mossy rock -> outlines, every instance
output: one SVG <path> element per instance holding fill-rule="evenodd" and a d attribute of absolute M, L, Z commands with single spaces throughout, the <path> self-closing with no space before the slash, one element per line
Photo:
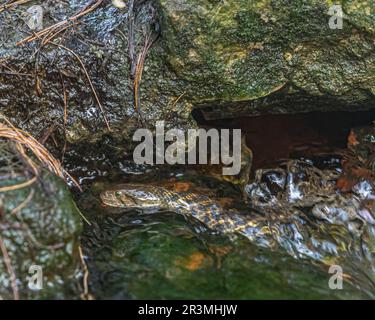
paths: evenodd
<path fill-rule="evenodd" d="M 9 269 L 9 263 L 15 276 L 20 299 L 48 299 L 79 298 L 80 289 L 78 275 L 80 259 L 78 253 L 79 237 L 82 227 L 81 218 L 64 181 L 43 169 L 35 182 L 27 186 L 8 191 L 3 188 L 27 183 L 31 177 L 27 168 L 17 158 L 8 147 L 8 145 L 1 143 L 0 148 L 1 171 L 0 190 L 0 224 L 2 249 L 0 253 L 0 296 L 4 299 L 13 299 L 14 295 Z M 43 274 L 43 288 L 39 290 L 30 290 L 29 285 L 29 280 L 36 272 L 29 268 L 33 266 L 40 266 Z M 4 247 L 6 252 L 5 256 L 9 255 L 9 259 L 4 258 Z"/>
<path fill-rule="evenodd" d="M 344 14 L 343 29 L 330 29 L 328 12 L 333 1 L 303 0 L 292 1 L 282 0 L 249 1 L 245 0 L 225 1 L 203 0 L 159 0 L 163 16 L 163 39 L 168 55 L 167 59 L 170 66 L 178 76 L 191 84 L 190 88 L 194 94 L 193 100 L 197 103 L 220 102 L 252 101 L 272 94 L 283 88 L 285 93 L 302 92 L 314 102 L 314 97 L 331 98 L 337 99 L 337 105 L 331 105 L 330 109 L 335 111 L 340 103 L 345 104 L 347 110 L 354 111 L 353 106 L 370 102 L 374 107 L 375 70 L 375 48 L 374 44 L 375 26 L 375 5 L 373 1 L 341 1 Z M 300 106 L 300 112 L 311 111 L 307 104 Z M 296 112 L 292 105 L 289 110 L 284 108 L 285 112 Z M 328 107 L 323 104 L 324 112 Z"/>
<path fill-rule="evenodd" d="M 8 68 L 2 67 L 0 75 L 0 110 L 18 126 L 31 133 L 42 132 L 46 127 L 56 126 L 59 147 L 63 148 L 66 139 L 72 145 L 101 142 L 104 137 L 110 136 L 115 146 L 131 153 L 130 141 L 134 130 L 141 126 L 153 128 L 156 120 L 165 120 L 167 127 L 191 128 L 196 125 L 191 115 L 193 108 L 211 105 L 216 112 L 213 118 L 268 113 L 287 113 L 342 110 L 351 111 L 375 108 L 375 47 L 374 43 L 375 21 L 375 5 L 373 1 L 347 0 L 340 2 L 345 13 L 342 30 L 329 28 L 329 9 L 334 1 L 312 0 L 265 0 L 259 1 L 237 0 L 156 0 L 137 2 L 135 16 L 135 38 L 136 56 L 140 53 L 145 43 L 146 31 L 159 30 L 160 36 L 147 55 L 140 85 L 140 108 L 146 123 L 140 123 L 138 113 L 134 107 L 133 83 L 128 56 L 129 26 L 127 9 L 116 9 L 109 0 L 83 18 L 75 32 L 65 33 L 65 45 L 77 54 L 85 66 L 101 101 L 112 130 L 108 131 L 103 119 L 103 112 L 99 107 L 80 64 L 70 52 L 52 45 L 45 45 L 37 56 L 33 53 L 41 46 L 38 40 L 22 46 L 15 45 L 30 32 L 19 13 L 27 10 L 31 3 L 20 5 L 16 10 L 6 10 L 0 13 L 0 58 Z M 87 0 L 71 1 L 63 3 L 47 2 L 42 4 L 46 12 L 44 24 L 49 26 L 72 15 L 87 5 Z M 24 73 L 16 75 L 8 70 L 20 70 Z M 154 21 L 149 12 L 156 12 Z M 64 88 L 67 102 L 64 106 Z"/>

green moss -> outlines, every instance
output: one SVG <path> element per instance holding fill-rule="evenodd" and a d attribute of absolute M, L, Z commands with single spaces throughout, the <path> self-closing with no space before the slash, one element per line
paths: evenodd
<path fill-rule="evenodd" d="M 365 14 L 372 10 L 373 4 L 364 5 L 354 1 L 344 1 L 343 6 L 346 16 L 343 30 L 330 30 L 328 23 L 329 19 L 328 10 L 331 4 L 325 1 L 311 0 L 290 1 L 286 0 L 254 2 L 239 0 L 229 2 L 217 1 L 171 1 L 159 0 L 163 16 L 163 39 L 169 63 L 178 76 L 188 82 L 188 88 L 196 102 L 253 100 L 267 95 L 287 82 L 310 95 L 332 95 L 349 102 L 365 100 L 367 91 L 375 84 L 374 71 L 374 61 L 369 52 L 374 52 L 373 35 L 367 23 L 373 20 L 373 15 Z M 358 52 L 357 58 L 353 59 L 351 52 Z M 362 27 L 366 26 L 366 33 L 362 32 Z"/>

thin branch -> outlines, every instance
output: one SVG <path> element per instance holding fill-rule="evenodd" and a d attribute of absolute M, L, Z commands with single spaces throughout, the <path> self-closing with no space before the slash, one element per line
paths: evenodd
<path fill-rule="evenodd" d="M 143 118 L 140 107 L 140 85 L 144 68 L 144 64 L 148 53 L 151 47 L 156 40 L 158 38 L 152 38 L 152 33 L 151 33 L 146 36 L 144 45 L 142 49 L 137 58 L 136 68 L 135 71 L 133 87 L 134 101 L 134 107 L 136 111 L 139 115 L 142 123 L 143 125 Z"/>
<path fill-rule="evenodd" d="M 21 203 L 11 211 L 10 215 L 14 215 L 18 214 L 21 210 L 25 208 L 27 205 L 33 198 L 35 192 L 34 189 L 32 189 L 26 199 L 23 200 L 22 203 Z"/>
<path fill-rule="evenodd" d="M 63 98 L 64 110 L 63 108 L 64 115 L 63 119 L 64 137 L 64 144 L 62 152 L 61 161 L 63 161 L 65 154 L 67 146 L 67 137 L 66 133 L 68 116 L 68 98 L 66 89 L 63 76 L 61 70 L 59 70 L 59 74 L 62 86 L 63 94 Z"/>
<path fill-rule="evenodd" d="M 0 193 L 12 191 L 24 188 L 29 186 L 33 184 L 37 179 L 37 177 L 34 177 L 30 179 L 23 183 L 17 184 L 11 186 L 5 187 L 0 188 Z"/>
<path fill-rule="evenodd" d="M 21 5 L 31 1 L 32 0 L 20 0 L 16 1 L 13 2 L 9 3 L 8 3 L 4 5 L 0 6 L 0 13 L 4 11 L 4 10 L 11 9 L 13 7 L 18 6 L 16 5 Z"/>
<path fill-rule="evenodd" d="M 79 254 L 83 270 L 84 275 L 83 280 L 83 288 L 84 290 L 83 295 L 84 299 L 89 299 L 89 295 L 88 282 L 89 273 L 86 262 L 85 261 L 83 256 L 83 252 L 81 246 L 78 247 L 79 251 Z"/>

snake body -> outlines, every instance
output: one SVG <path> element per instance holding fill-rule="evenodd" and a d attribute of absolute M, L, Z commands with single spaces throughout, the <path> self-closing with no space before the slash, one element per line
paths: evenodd
<path fill-rule="evenodd" d="M 106 191 L 101 194 L 101 199 L 104 204 L 111 207 L 125 208 L 130 209 L 156 209 L 172 211 L 183 215 L 188 218 L 193 218 L 204 224 L 207 228 L 224 234 L 233 233 L 241 234 L 250 239 L 266 246 L 270 245 L 265 237 L 265 232 L 261 230 L 264 226 L 264 219 L 260 219 L 255 222 L 254 216 L 252 219 L 233 210 L 230 211 L 226 210 L 216 202 L 207 196 L 188 192 L 174 192 L 162 187 L 149 185 L 128 184 L 119 186 L 114 189 Z"/>

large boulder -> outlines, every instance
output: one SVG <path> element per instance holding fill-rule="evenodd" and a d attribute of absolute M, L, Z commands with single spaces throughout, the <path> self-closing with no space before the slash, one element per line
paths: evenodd
<path fill-rule="evenodd" d="M 62 144 L 65 136 L 73 144 L 99 141 L 109 133 L 114 145 L 129 141 L 134 129 L 140 126 L 153 126 L 156 119 L 165 119 L 170 126 L 194 126 L 190 111 L 196 107 L 206 107 L 207 117 L 217 118 L 243 114 L 306 112 L 316 110 L 354 110 L 374 108 L 375 68 L 374 40 L 375 6 L 373 1 L 346 0 L 341 2 L 344 14 L 343 29 L 330 29 L 329 25 L 331 0 L 265 1 L 176 0 L 136 1 L 133 13 L 129 15 L 128 7 L 121 9 L 104 0 L 99 7 L 80 18 L 79 23 L 61 32 L 52 40 L 72 50 L 76 55 L 60 46 L 48 44 L 40 48 L 40 40 L 22 45 L 15 45 L 31 33 L 22 12 L 26 12 L 32 4 L 40 4 L 44 10 L 43 26 L 50 26 L 71 16 L 93 1 L 81 0 L 61 2 L 36 1 L 18 6 L 18 11 L 6 10 L 0 13 L 0 110 L 8 115 L 17 124 L 35 135 L 41 134 L 45 128 L 55 126 L 56 140 Z M 129 41 L 135 46 L 135 61 L 140 54 L 150 31 L 160 32 L 160 37 L 147 53 L 139 89 L 139 109 L 134 108 L 134 76 L 129 57 Z M 82 65 L 84 65 L 103 106 L 104 112 L 98 104 Z M 135 38 L 129 39 L 129 16 L 134 20 Z M 102 117 L 105 112 L 112 130 L 108 131 Z M 145 122 L 139 123 L 139 112 L 143 115 Z M 123 148 L 131 149 L 129 144 L 122 144 Z"/>
<path fill-rule="evenodd" d="M 162 25 L 164 45 L 168 53 L 167 58 L 169 64 L 178 77 L 187 81 L 194 95 L 190 98 L 197 104 L 217 104 L 223 102 L 255 101 L 279 91 L 283 93 L 277 96 L 276 103 L 284 109 L 276 108 L 276 112 L 304 112 L 318 109 L 324 111 L 343 109 L 353 111 L 360 107 L 367 108 L 374 107 L 375 83 L 375 5 L 373 1 L 342 1 L 344 16 L 343 29 L 331 29 L 329 25 L 331 1 L 301 0 L 256 1 L 238 0 L 233 1 L 169 0 L 159 0 L 164 19 Z M 268 112 L 271 98 L 260 103 L 249 103 L 248 113 Z M 279 96 L 286 98 L 292 93 L 295 98 L 286 105 Z M 304 103 L 295 107 L 296 98 Z"/>
<path fill-rule="evenodd" d="M 51 299 L 78 298 L 81 292 L 79 275 L 80 257 L 78 253 L 79 237 L 82 228 L 81 217 L 73 201 L 64 181 L 43 169 L 36 180 L 30 174 L 30 169 L 19 157 L 14 151 L 14 145 L 0 143 L 0 169 L 1 173 L 0 186 L 0 297 L 4 299 L 12 299 L 18 297 L 22 299 Z M 42 283 L 37 281 L 36 275 L 41 275 Z"/>

